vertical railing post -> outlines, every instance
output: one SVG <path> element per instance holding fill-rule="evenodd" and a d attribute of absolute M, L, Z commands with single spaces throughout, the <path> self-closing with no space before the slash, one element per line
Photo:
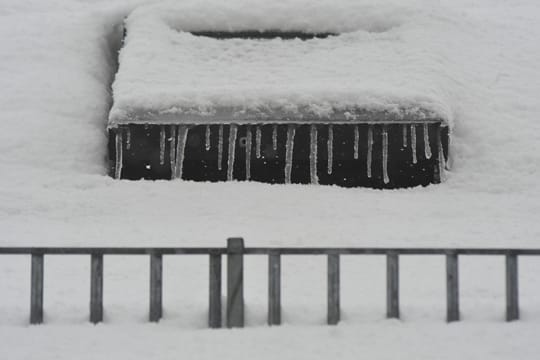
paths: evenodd
<path fill-rule="evenodd" d="M 328 305 L 327 312 L 327 323 L 330 325 L 336 325 L 340 320 L 340 261 L 339 254 L 329 254 L 327 258 L 327 298 L 328 296 L 327 305 Z"/>
<path fill-rule="evenodd" d="M 220 328 L 222 323 L 222 312 L 221 293 L 222 287 L 221 285 L 222 269 L 221 253 L 210 253 L 209 258 L 209 305 L 208 326 L 211 328 Z"/>
<path fill-rule="evenodd" d="M 244 241 L 242 238 L 229 238 L 227 245 L 227 308 L 226 315 L 227 327 L 244 327 L 244 302 L 243 279 L 243 263 Z"/>
<path fill-rule="evenodd" d="M 451 252 L 446 255 L 446 276 L 447 298 L 447 322 L 459 321 L 460 317 L 459 308 L 459 287 L 458 264 L 458 256 L 456 252 Z"/>
<path fill-rule="evenodd" d="M 91 256 L 91 271 L 90 304 L 90 322 L 95 324 L 101 322 L 103 319 L 103 254 L 99 253 L 92 253 Z"/>
<path fill-rule="evenodd" d="M 31 293 L 30 316 L 30 324 L 41 324 L 43 321 L 43 294 L 44 272 L 44 254 L 31 254 Z"/>
<path fill-rule="evenodd" d="M 397 252 L 389 252 L 386 257 L 387 267 L 387 282 L 386 286 L 387 300 L 387 318 L 396 318 L 396 319 L 400 317 L 399 304 L 399 258 Z"/>
<path fill-rule="evenodd" d="M 506 254 L 506 320 L 511 321 L 519 319 L 519 310 L 518 287 L 518 260 L 517 255 L 513 253 Z"/>
<path fill-rule="evenodd" d="M 149 322 L 157 322 L 161 319 L 162 315 L 162 254 L 156 253 L 152 253 L 150 256 L 150 288 L 149 311 Z"/>
<path fill-rule="evenodd" d="M 269 254 L 268 261 L 268 325 L 281 325 L 281 255 L 277 252 L 273 252 Z"/>

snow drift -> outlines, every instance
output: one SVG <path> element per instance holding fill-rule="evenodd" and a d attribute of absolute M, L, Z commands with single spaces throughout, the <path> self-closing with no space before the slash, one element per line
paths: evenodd
<path fill-rule="evenodd" d="M 114 102 L 109 125 L 113 127 L 123 123 L 145 122 L 154 123 L 249 121 L 317 120 L 336 121 L 391 121 L 437 118 L 449 123 L 453 118 L 454 108 L 451 93 L 456 90 L 453 82 L 461 80 L 463 74 L 441 51 L 441 39 L 461 34 L 463 23 L 454 23 L 446 11 L 422 8 L 419 4 L 403 4 L 391 2 L 373 3 L 363 1 L 341 0 L 336 2 L 314 1 L 248 1 L 222 2 L 204 1 L 168 2 L 138 7 L 126 20 L 127 37 L 120 55 L 120 69 L 114 84 Z M 275 38 L 270 40 L 248 39 L 218 39 L 191 34 L 200 31 L 240 32 L 253 30 L 262 32 L 269 31 L 336 34 L 328 37 L 308 40 Z M 366 110 L 379 113 L 365 116 Z"/>

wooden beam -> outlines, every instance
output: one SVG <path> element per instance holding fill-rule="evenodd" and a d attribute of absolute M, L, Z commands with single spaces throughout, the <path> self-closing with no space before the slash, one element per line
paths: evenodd
<path fill-rule="evenodd" d="M 327 258 L 327 295 L 328 299 L 327 303 L 328 307 L 327 312 L 327 323 L 330 325 L 336 325 L 340 320 L 340 259 L 338 254 L 329 254 Z"/>
<path fill-rule="evenodd" d="M 268 325 L 281 325 L 281 257 L 279 253 L 271 253 L 268 258 Z"/>
<path fill-rule="evenodd" d="M 519 320 L 519 310 L 518 287 L 518 260 L 517 255 L 511 253 L 506 255 L 506 320 L 508 321 Z"/>
<path fill-rule="evenodd" d="M 44 258 L 43 254 L 32 254 L 31 259 L 31 294 L 30 317 L 30 324 L 41 324 L 43 321 L 43 294 L 44 272 Z"/>
<path fill-rule="evenodd" d="M 267 255 L 276 251 L 283 255 L 326 255 L 330 254 L 351 255 L 385 255 L 389 253 L 396 253 L 400 255 L 445 255 L 449 253 L 454 253 L 460 255 L 478 255 L 482 256 L 505 255 L 511 252 L 517 255 L 540 256 L 540 248 L 411 248 L 359 247 L 250 247 L 244 249 L 244 255 Z M 13 255 L 17 254 L 28 255 L 39 253 L 46 255 L 89 255 L 95 253 L 100 253 L 104 255 L 149 255 L 156 252 L 166 255 L 207 255 L 211 252 L 227 253 L 227 248 L 219 247 L 0 247 L 0 255 Z"/>
<path fill-rule="evenodd" d="M 459 308 L 459 287 L 458 264 L 458 255 L 455 253 L 450 253 L 446 255 L 446 275 L 447 297 L 447 322 L 459 321 L 460 317 Z"/>
<path fill-rule="evenodd" d="M 242 238 L 228 238 L 227 255 L 227 320 L 226 318 L 228 328 L 244 326 L 244 300 L 243 277 L 243 262 L 244 242 Z"/>
<path fill-rule="evenodd" d="M 101 322 L 103 319 L 103 254 L 97 253 L 91 254 L 91 273 L 90 306 L 90 322 L 95 324 Z"/>
<path fill-rule="evenodd" d="M 150 288 L 149 311 L 149 321 L 153 322 L 157 322 L 161 319 L 162 315 L 162 255 L 157 253 L 150 255 Z"/>
<path fill-rule="evenodd" d="M 387 282 L 386 286 L 387 290 L 387 318 L 400 318 L 399 303 L 399 258 L 397 253 L 392 252 L 387 255 Z"/>
<path fill-rule="evenodd" d="M 208 324 L 210 328 L 220 328 L 222 325 L 222 308 L 221 295 L 222 287 L 221 283 L 222 271 L 222 259 L 220 253 L 211 253 L 209 257 L 209 309 Z"/>

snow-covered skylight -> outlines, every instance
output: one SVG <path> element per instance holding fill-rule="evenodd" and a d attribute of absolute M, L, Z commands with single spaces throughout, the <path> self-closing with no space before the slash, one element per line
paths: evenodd
<path fill-rule="evenodd" d="M 376 4 L 355 0 L 318 1 L 286 0 L 277 3 L 259 0 L 225 2 L 188 0 L 145 5 L 136 9 L 126 20 L 127 37 L 120 55 L 120 68 L 113 85 L 114 102 L 109 125 L 143 121 L 162 122 L 252 121 L 298 119 L 329 121 L 357 120 L 357 114 L 369 111 L 390 113 L 394 120 L 404 120 L 405 115 L 418 119 L 436 117 L 450 123 L 452 115 L 447 88 L 449 80 L 459 75 L 447 72 L 452 68 L 440 54 L 441 39 L 450 31 L 460 31 L 447 22 L 444 13 L 430 14 L 421 7 L 400 5 L 397 1 L 386 0 Z"/>

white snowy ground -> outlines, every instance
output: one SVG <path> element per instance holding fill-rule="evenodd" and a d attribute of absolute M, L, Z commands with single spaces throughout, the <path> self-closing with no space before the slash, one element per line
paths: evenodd
<path fill-rule="evenodd" d="M 248 245 L 465 246 L 540 247 L 540 173 L 540 66 L 540 7 L 535 0 L 376 1 L 387 6 L 398 3 L 434 12 L 431 21 L 448 24 L 449 31 L 440 33 L 441 62 L 452 66 L 446 82 L 454 115 L 453 166 L 444 185 L 397 191 L 236 183 L 218 184 L 114 181 L 105 175 L 106 137 L 109 86 L 114 65 L 113 47 L 118 38 L 117 25 L 140 1 L 0 0 L 0 245 L 222 246 L 227 236 L 244 236 Z M 384 321 L 384 258 L 377 257 L 343 258 L 343 323 L 334 328 L 319 326 L 325 319 L 325 258 L 284 258 L 284 328 L 264 328 L 266 285 L 265 258 L 248 258 L 246 275 L 247 329 L 236 331 L 204 330 L 207 301 L 207 258 L 174 257 L 165 259 L 165 319 L 158 325 L 146 324 L 148 276 L 148 258 L 109 257 L 105 261 L 105 324 L 93 326 L 86 324 L 89 287 L 88 258 L 46 257 L 45 302 L 45 326 L 28 327 L 29 259 L 12 256 L 0 258 L 0 339 L 0 359 L 169 359 L 185 356 L 192 358 L 356 358 L 361 357 L 426 359 L 441 358 L 537 359 L 540 348 L 536 335 L 540 330 L 540 258 L 520 260 L 520 291 L 523 321 L 504 324 L 504 262 L 502 258 L 463 258 L 460 263 L 462 323 L 444 324 L 444 259 L 435 257 L 407 257 L 402 259 L 401 295 L 403 320 Z M 357 0 L 373 8 L 375 1 Z M 399 26 L 391 31 L 399 38 Z"/>

